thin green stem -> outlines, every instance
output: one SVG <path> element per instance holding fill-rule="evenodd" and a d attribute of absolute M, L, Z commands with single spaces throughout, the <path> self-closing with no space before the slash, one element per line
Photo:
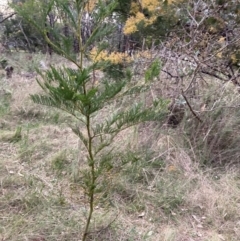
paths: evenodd
<path fill-rule="evenodd" d="M 96 176 L 95 169 L 95 165 L 94 158 L 92 150 L 92 142 L 93 138 L 91 135 L 91 129 L 90 131 L 91 126 L 90 123 L 91 125 L 90 115 L 86 116 L 87 122 L 87 126 L 86 124 L 87 130 L 89 143 L 88 144 L 89 163 L 89 165 L 91 168 L 91 180 L 89 188 L 89 211 L 87 221 L 83 235 L 83 239 L 81 240 L 85 241 L 87 237 L 90 224 L 92 216 L 94 209 L 94 202 L 95 186 Z"/>
<path fill-rule="evenodd" d="M 82 6 L 78 11 L 77 27 L 76 31 L 77 31 L 76 35 L 78 40 L 79 48 L 79 58 L 80 56 L 79 62 L 79 66 L 81 66 L 80 70 L 82 70 L 83 66 L 83 52 L 84 54 L 82 47 L 82 39 L 81 34 L 82 22 L 82 18 L 84 6 Z M 84 4 L 83 2 L 82 4 Z"/>

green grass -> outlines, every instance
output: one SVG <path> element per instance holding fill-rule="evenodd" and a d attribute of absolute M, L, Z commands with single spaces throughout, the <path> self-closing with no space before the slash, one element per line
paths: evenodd
<path fill-rule="evenodd" d="M 9 112 L 10 108 L 11 98 L 12 97 L 11 93 L 5 92 L 5 91 L 0 89 L 0 117 L 5 115 Z"/>

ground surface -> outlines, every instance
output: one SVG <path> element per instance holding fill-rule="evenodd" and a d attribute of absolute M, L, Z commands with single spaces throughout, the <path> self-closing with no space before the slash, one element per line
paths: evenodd
<path fill-rule="evenodd" d="M 191 150 L 184 148 L 181 136 L 181 127 L 174 130 L 161 129 L 150 125 L 142 127 L 141 131 L 134 129 L 119 135 L 115 144 L 121 146 L 125 143 L 130 142 L 133 148 L 146 144 L 147 148 L 145 152 L 137 161 L 109 174 L 109 178 L 107 183 L 108 191 L 105 196 L 99 196 L 99 202 L 95 209 L 90 236 L 89 240 L 148 240 L 157 241 L 240 241 L 240 173 L 237 167 L 232 166 L 223 170 L 216 170 L 209 168 L 202 169 L 190 154 Z M 87 208 L 87 200 L 80 185 L 79 172 L 83 167 L 78 139 L 69 128 L 69 122 L 75 122 L 72 118 L 55 110 L 33 104 L 28 95 L 41 91 L 35 80 L 36 75 L 33 70 L 42 61 L 49 62 L 44 55 L 31 56 L 20 53 L 20 56 L 10 55 L 9 60 L 16 70 L 12 79 L 6 79 L 3 70 L 0 74 L 0 234 L 0 240 L 19 241 L 27 240 L 32 241 L 81 240 L 81 233 L 84 226 Z M 59 63 L 58 57 L 51 62 Z"/>

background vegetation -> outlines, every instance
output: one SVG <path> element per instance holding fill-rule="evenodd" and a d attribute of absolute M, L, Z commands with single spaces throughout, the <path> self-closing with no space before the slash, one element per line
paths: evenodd
<path fill-rule="evenodd" d="M 82 240 L 128 240 L 201 241 L 240 240 L 240 193 L 239 162 L 240 158 L 239 119 L 239 43 L 239 1 L 200 0 L 157 1 L 141 0 L 110 1 L 24 0 L 14 0 L 10 6 L 1 5 L 0 24 L 1 35 L 0 56 L 0 184 L 0 240 Z M 70 90 L 60 91 L 74 85 L 73 76 L 82 76 L 85 70 L 87 74 L 85 85 L 87 91 L 84 99 L 77 91 L 79 104 L 87 105 L 77 110 L 87 117 L 83 109 L 90 104 L 88 99 L 102 110 L 91 116 L 94 130 L 96 132 L 111 130 L 99 125 L 118 111 L 120 119 L 129 112 L 129 105 L 142 103 L 141 107 L 153 113 L 144 112 L 141 118 L 136 111 L 123 120 L 130 128 L 117 132 L 97 159 L 89 157 L 81 141 L 86 133 L 75 117 L 69 99 Z M 56 98 L 65 96 L 65 108 L 71 115 L 57 109 L 35 104 L 30 98 L 39 96 L 44 94 L 37 81 Z M 96 192 L 86 180 L 93 180 L 87 169 L 93 167 L 89 159 L 94 160 L 99 178 Z M 86 232 L 86 220 L 89 216 L 90 190 L 94 190 L 93 212 L 90 224 Z M 5 66 L 14 66 L 13 78 L 6 78 Z M 102 136 L 91 144 L 101 146 L 109 136 Z M 115 89 L 121 85 L 124 95 L 119 96 Z M 75 22 L 76 16 L 81 16 L 77 25 Z M 51 106 L 62 107 L 55 101 Z M 124 124 L 116 121 L 118 127 Z M 82 6 L 77 11 L 75 6 Z M 104 105 L 98 106 L 105 99 Z"/>

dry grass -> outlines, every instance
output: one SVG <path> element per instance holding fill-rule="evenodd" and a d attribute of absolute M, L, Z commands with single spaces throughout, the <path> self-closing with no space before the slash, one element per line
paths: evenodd
<path fill-rule="evenodd" d="M 122 167 L 118 164 L 122 156 L 116 156 L 115 166 L 108 174 L 103 181 L 105 188 L 98 198 L 98 203 L 95 209 L 89 240 L 112 240 L 125 241 L 129 240 L 140 241 L 238 241 L 240 237 L 240 173 L 236 166 L 219 169 L 200 167 L 198 155 L 195 151 L 194 146 L 186 145 L 186 137 L 183 133 L 186 123 L 176 129 L 172 130 L 155 123 L 123 132 L 117 137 L 115 145 L 121 150 L 124 146 L 128 148 L 130 161 Z M 11 93 L 11 98 L 5 99 L 9 104 L 10 108 L 5 108 L 0 117 L 0 240 L 23 241 L 44 241 L 49 240 L 54 241 L 81 240 L 81 232 L 85 220 L 87 208 L 87 201 L 81 186 L 79 171 L 83 167 L 83 153 L 79 152 L 79 145 L 78 140 L 66 123 L 73 120 L 69 117 L 57 111 L 34 105 L 29 98 L 29 94 L 40 91 L 33 77 L 24 78 L 18 70 L 11 81 L 0 79 L 4 84 L 4 89 Z M 22 127 L 18 140 L 12 141 L 18 127 Z M 5 96 L 0 94 L 1 101 Z"/>

